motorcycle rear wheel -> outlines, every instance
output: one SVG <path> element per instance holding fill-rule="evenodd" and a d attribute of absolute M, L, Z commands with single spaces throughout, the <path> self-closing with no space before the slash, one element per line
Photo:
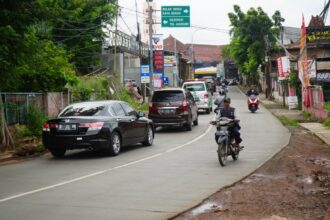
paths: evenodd
<path fill-rule="evenodd" d="M 219 144 L 218 145 L 217 155 L 218 153 L 218 159 L 221 166 L 226 166 L 227 158 L 227 146 L 225 142 L 223 142 Z"/>

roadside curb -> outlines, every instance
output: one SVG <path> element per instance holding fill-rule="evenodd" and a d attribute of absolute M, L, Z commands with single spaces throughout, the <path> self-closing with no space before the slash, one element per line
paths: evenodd
<path fill-rule="evenodd" d="M 319 139 L 330 147 L 330 130 L 327 130 L 322 124 L 318 123 L 299 123 L 299 125 L 305 129 L 309 130 L 312 133 L 319 138 Z"/>
<path fill-rule="evenodd" d="M 32 160 L 38 158 L 43 157 L 41 156 L 47 155 L 48 151 L 46 151 L 41 153 L 29 156 L 19 157 L 21 156 L 13 156 L 12 153 L 5 154 L 0 156 L 0 167 L 3 166 L 7 165 L 16 164 Z"/>

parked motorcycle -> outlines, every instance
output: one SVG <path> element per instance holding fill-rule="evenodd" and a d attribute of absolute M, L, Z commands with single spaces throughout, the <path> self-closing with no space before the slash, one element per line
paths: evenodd
<path fill-rule="evenodd" d="M 216 140 L 216 141 L 218 145 L 217 153 L 219 162 L 221 166 L 225 166 L 227 161 L 227 157 L 231 155 L 233 159 L 233 160 L 237 160 L 239 155 L 240 148 L 236 147 L 234 147 L 234 137 L 232 136 L 230 130 L 229 132 L 230 127 L 234 126 L 235 122 L 236 121 L 225 117 L 217 117 L 217 119 L 216 120 L 211 122 L 211 124 L 216 126 L 217 130 L 215 134 Z"/>
<path fill-rule="evenodd" d="M 248 106 L 249 110 L 253 113 L 255 113 L 259 107 L 259 97 L 256 95 L 253 94 L 249 96 L 248 99 Z"/>

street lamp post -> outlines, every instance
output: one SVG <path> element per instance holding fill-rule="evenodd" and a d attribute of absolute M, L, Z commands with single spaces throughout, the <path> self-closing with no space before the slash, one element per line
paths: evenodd
<path fill-rule="evenodd" d="M 190 77 L 188 78 L 192 79 L 192 74 L 194 70 L 194 43 L 193 45 L 194 37 L 195 33 L 201 30 L 205 30 L 205 28 L 203 28 L 195 30 L 192 34 L 191 41 L 191 51 L 192 49 L 191 54 L 191 59 L 192 67 L 190 73 Z"/>

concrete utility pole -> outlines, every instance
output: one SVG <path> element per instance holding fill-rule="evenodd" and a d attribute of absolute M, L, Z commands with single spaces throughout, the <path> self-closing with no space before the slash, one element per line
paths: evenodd
<path fill-rule="evenodd" d="M 152 94 L 154 89 L 153 76 L 154 69 L 153 68 L 153 46 L 152 42 L 153 26 L 153 18 L 152 20 L 153 11 L 152 6 L 151 8 L 149 0 L 147 0 L 148 2 L 148 10 L 149 34 L 149 43 L 150 61 L 150 86 L 149 84 L 151 94 Z"/>
<path fill-rule="evenodd" d="M 201 30 L 203 30 L 206 28 L 200 28 L 202 29 L 198 29 L 193 32 L 191 38 L 191 47 L 192 51 L 191 52 L 191 57 L 192 69 L 191 69 L 189 78 L 192 79 L 193 77 L 193 73 L 195 69 L 194 68 L 194 62 L 195 58 L 194 53 L 194 37 L 195 33 Z"/>
<path fill-rule="evenodd" d="M 178 60 L 177 45 L 177 41 L 176 38 L 174 42 L 175 52 L 175 73 L 174 80 L 173 84 L 174 82 L 174 87 L 175 87 L 179 86 L 177 85 L 178 83 L 178 78 L 180 78 L 179 75 L 179 71 L 178 64 L 179 64 Z"/>
<path fill-rule="evenodd" d="M 117 52 L 117 33 L 118 17 L 118 13 L 119 9 L 118 0 L 116 2 L 116 12 L 115 27 L 115 35 L 114 33 L 115 38 L 114 53 L 114 59 L 113 64 L 114 70 L 113 68 L 114 72 L 114 75 L 118 74 L 117 73 L 117 64 L 116 60 Z"/>

